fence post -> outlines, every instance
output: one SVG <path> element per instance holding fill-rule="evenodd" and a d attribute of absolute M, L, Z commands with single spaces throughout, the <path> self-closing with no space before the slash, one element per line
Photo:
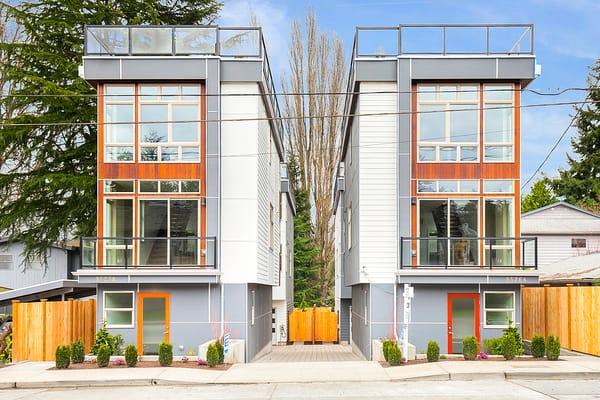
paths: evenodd
<path fill-rule="evenodd" d="M 66 344 L 70 344 L 73 340 L 73 308 L 74 302 L 73 304 L 73 299 L 68 299 L 67 304 L 68 325 L 67 328 L 67 343 L 63 343 Z"/>
<path fill-rule="evenodd" d="M 13 320 L 11 330 L 12 328 L 12 339 L 13 357 L 13 361 L 19 361 L 23 358 L 21 356 L 22 350 L 22 341 L 18 338 L 21 333 L 19 327 L 20 312 L 19 305 L 19 300 L 12 300 L 12 316 Z"/>
<path fill-rule="evenodd" d="M 548 321 L 549 317 L 548 308 L 548 289 L 549 285 L 545 284 L 543 288 L 544 294 L 543 299 L 544 297 L 544 309 L 543 307 L 544 313 L 544 337 L 547 337 L 549 334 L 549 325 Z"/>
<path fill-rule="evenodd" d="M 571 331 L 572 321 L 572 317 L 573 313 L 571 311 L 571 296 L 573 289 L 573 283 L 568 283 L 570 284 L 566 284 L 567 288 L 567 304 L 566 309 L 568 314 L 567 315 L 567 345 L 566 347 L 571 350 L 572 350 L 572 345 L 571 341 L 572 335 Z"/>
<path fill-rule="evenodd" d="M 313 305 L 312 316 L 312 342 L 313 346 L 315 344 L 316 328 L 316 304 Z"/>
<path fill-rule="evenodd" d="M 40 299 L 41 309 L 41 320 L 42 318 L 41 325 L 41 357 L 38 359 L 41 361 L 46 361 L 47 335 L 47 328 L 46 324 L 47 320 L 47 299 Z"/>

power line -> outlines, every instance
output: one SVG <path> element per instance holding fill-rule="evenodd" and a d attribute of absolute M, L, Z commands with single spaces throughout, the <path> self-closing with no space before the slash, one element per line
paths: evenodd
<path fill-rule="evenodd" d="M 141 124 L 146 125 L 172 123 L 178 124 L 187 123 L 222 122 L 239 122 L 260 121 L 283 120 L 324 119 L 376 116 L 389 116 L 438 113 L 469 111 L 494 110 L 530 108 L 573 105 L 580 105 L 600 102 L 585 100 L 583 101 L 560 102 L 548 103 L 537 103 L 521 105 L 502 106 L 470 108 L 466 108 L 446 110 L 412 111 L 362 113 L 323 115 L 297 116 L 269 117 L 214 119 L 201 119 L 170 121 L 134 121 L 120 122 L 122 121 L 100 123 L 95 121 L 87 122 L 78 122 L 12 123 L 0 122 L 0 127 L 13 126 L 47 127 L 58 126 L 116 125 L 137 125 Z"/>

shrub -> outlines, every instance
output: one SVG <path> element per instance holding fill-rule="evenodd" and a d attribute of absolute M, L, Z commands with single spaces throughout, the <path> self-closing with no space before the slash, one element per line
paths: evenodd
<path fill-rule="evenodd" d="M 211 367 L 213 367 L 219 364 L 219 360 L 220 358 L 218 350 L 215 344 L 211 343 L 208 347 L 207 352 L 207 364 Z"/>
<path fill-rule="evenodd" d="M 428 342 L 427 351 L 427 360 L 430 362 L 434 362 L 439 361 L 440 355 L 440 348 L 437 342 L 433 340 L 432 340 Z"/>
<path fill-rule="evenodd" d="M 382 348 L 385 361 L 388 361 L 389 363 L 389 349 L 394 346 L 396 346 L 396 342 L 393 340 L 389 339 L 385 339 L 382 344 Z"/>
<path fill-rule="evenodd" d="M 513 336 L 517 346 L 517 351 L 516 355 L 521 355 L 524 351 L 522 339 L 518 329 L 513 323 L 512 321 L 509 321 L 509 327 L 504 329 L 503 332 L 503 338 L 509 336 Z"/>
<path fill-rule="evenodd" d="M 502 337 L 501 344 L 501 348 L 503 357 L 507 360 L 511 360 L 515 358 L 515 356 L 519 354 L 520 348 L 519 344 L 516 338 L 513 334 L 506 334 Z"/>
<path fill-rule="evenodd" d="M 545 345 L 546 356 L 548 360 L 558 360 L 558 359 L 560 355 L 560 343 L 558 337 L 552 335 L 547 338 Z"/>
<path fill-rule="evenodd" d="M 129 344 L 125 349 L 125 360 L 128 367 L 135 367 L 138 361 L 138 354 L 136 346 L 132 344 Z"/>
<path fill-rule="evenodd" d="M 71 344 L 70 353 L 72 363 L 76 364 L 77 363 L 83 363 L 85 358 L 85 352 L 84 345 L 81 340 L 78 340 Z"/>
<path fill-rule="evenodd" d="M 10 363 L 12 360 L 12 333 L 5 337 L 5 346 L 2 352 L 0 352 L 0 363 Z"/>
<path fill-rule="evenodd" d="M 215 345 L 217 349 L 219 356 L 219 364 L 223 364 L 224 362 L 224 347 L 220 340 L 221 339 L 219 339 L 215 341 Z"/>
<path fill-rule="evenodd" d="M 159 354 L 159 364 L 164 367 L 166 366 L 170 366 L 172 364 L 173 358 L 173 348 L 172 344 L 165 342 L 163 342 L 159 344 L 158 352 Z"/>
<path fill-rule="evenodd" d="M 545 353 L 545 341 L 543 337 L 539 335 L 534 335 L 531 341 L 531 353 L 533 357 L 539 358 L 544 357 Z"/>
<path fill-rule="evenodd" d="M 124 342 L 122 337 L 123 336 L 119 334 L 114 336 L 109 333 L 106 327 L 106 321 L 104 321 L 102 327 L 96 334 L 95 340 L 91 350 L 92 354 L 98 355 L 98 351 L 100 346 L 104 345 L 108 346 L 110 351 L 110 355 L 121 355 L 122 352 L 121 349 Z"/>
<path fill-rule="evenodd" d="M 463 355 L 466 361 L 467 360 L 475 360 L 477 356 L 478 350 L 478 344 L 477 339 L 473 336 L 466 336 L 463 340 Z"/>
<path fill-rule="evenodd" d="M 400 365 L 402 356 L 400 348 L 393 341 L 393 345 L 390 345 L 388 349 L 388 361 L 390 365 L 395 366 Z"/>
<path fill-rule="evenodd" d="M 103 344 L 98 347 L 97 354 L 97 359 L 96 359 L 98 367 L 99 367 L 103 368 L 108 366 L 110 359 L 111 351 L 109 346 L 105 344 Z"/>
<path fill-rule="evenodd" d="M 489 354 L 496 355 L 502 355 L 501 345 L 502 343 L 502 337 L 495 337 L 497 338 L 492 338 L 484 339 L 484 346 L 486 350 Z"/>
<path fill-rule="evenodd" d="M 70 363 L 70 356 L 71 358 L 70 350 L 69 346 L 64 346 L 60 345 L 56 348 L 55 357 L 55 364 L 57 369 L 65 369 L 69 367 Z"/>

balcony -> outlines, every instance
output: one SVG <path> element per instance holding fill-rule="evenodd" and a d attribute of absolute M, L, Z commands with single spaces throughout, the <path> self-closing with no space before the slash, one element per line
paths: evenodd
<path fill-rule="evenodd" d="M 457 270 L 502 270 L 507 271 L 522 270 L 537 271 L 537 237 L 402 237 L 400 249 L 400 269 Z"/>
<path fill-rule="evenodd" d="M 217 250 L 215 237 L 82 237 L 81 242 L 81 270 L 194 270 L 217 271 Z"/>

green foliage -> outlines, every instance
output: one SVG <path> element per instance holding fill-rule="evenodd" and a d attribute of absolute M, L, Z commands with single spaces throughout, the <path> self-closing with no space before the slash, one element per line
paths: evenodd
<path fill-rule="evenodd" d="M 138 352 L 136 346 L 132 344 L 129 344 L 125 349 L 124 356 L 125 354 L 125 360 L 128 367 L 135 367 L 138 361 Z"/>
<path fill-rule="evenodd" d="M 165 342 L 161 342 L 159 345 L 158 349 L 159 357 L 159 364 L 164 367 L 166 366 L 170 366 L 172 364 L 173 358 L 173 348 L 172 344 Z"/>
<path fill-rule="evenodd" d="M 555 193 L 566 201 L 597 212 L 600 211 L 600 175 L 598 175 L 598 167 L 600 163 L 600 109 L 600 87 L 598 83 L 600 79 L 600 60 L 597 60 L 595 65 L 591 67 L 588 79 L 588 103 L 584 105 L 579 105 L 580 109 L 576 119 L 577 136 L 572 139 L 571 143 L 576 157 L 567 156 L 568 168 L 560 170 L 558 178 L 551 180 L 550 184 Z"/>
<path fill-rule="evenodd" d="M 432 340 L 428 342 L 427 349 L 427 360 L 430 362 L 434 362 L 439 361 L 440 355 L 440 349 L 439 345 L 436 341 Z"/>
<path fill-rule="evenodd" d="M 507 337 L 509 336 L 513 337 L 517 347 L 517 351 L 516 355 L 522 355 L 524 352 L 523 342 L 518 328 L 516 327 L 512 321 L 509 321 L 509 327 L 504 329 L 503 332 L 502 340 Z"/>
<path fill-rule="evenodd" d="M 84 25 L 159 24 L 199 24 L 212 23 L 223 4 L 215 0 L 185 0 L 177 1 L 143 0 L 104 1 L 88 0 L 31 0 L 1 3 L 10 20 L 22 27 L 24 40 L 13 43 L 0 41 L 0 53 L 11 54 L 11 62 L 2 63 L 0 75 L 17 97 L 0 97 L 0 111 L 7 108 L 23 110 L 7 117 L 1 116 L 3 124 L 0 128 L 0 164 L 3 168 L 0 177 L 0 230 L 12 239 L 24 241 L 26 258 L 43 255 L 50 246 L 74 235 L 93 236 L 96 228 L 96 105 L 95 90 L 78 75 L 78 66 L 82 63 Z"/>
<path fill-rule="evenodd" d="M 502 354 L 506 360 L 510 360 L 514 359 L 517 354 L 520 354 L 520 346 L 516 338 L 513 334 L 507 334 L 505 333 L 501 339 L 501 350 Z"/>
<path fill-rule="evenodd" d="M 531 353 L 533 357 L 539 358 L 544 357 L 545 353 L 545 342 L 544 337 L 539 335 L 534 335 L 531 341 Z"/>
<path fill-rule="evenodd" d="M 57 369 L 65 369 L 69 368 L 71 355 L 69 346 L 58 345 L 56 349 L 55 356 L 55 364 Z"/>
<path fill-rule="evenodd" d="M 382 349 L 385 361 L 389 361 L 389 349 L 394 346 L 396 346 L 396 342 L 394 340 L 390 339 L 385 339 L 382 344 Z"/>
<path fill-rule="evenodd" d="M 532 186 L 529 193 L 522 198 L 521 211 L 524 213 L 550 205 L 558 201 L 549 184 L 549 180 L 545 177 L 535 182 Z"/>
<path fill-rule="evenodd" d="M 388 361 L 390 365 L 395 366 L 400 365 L 402 357 L 402 354 L 400 349 L 394 341 L 393 345 L 389 346 L 388 353 Z"/>
<path fill-rule="evenodd" d="M 502 337 L 498 337 L 494 338 L 483 339 L 485 349 L 489 354 L 496 355 L 502 355 L 502 350 L 501 346 L 502 342 Z"/>
<path fill-rule="evenodd" d="M 121 355 L 122 351 L 122 346 L 124 342 L 122 335 L 111 335 L 106 327 L 106 321 L 104 321 L 101 329 L 97 331 L 94 343 L 91 350 L 92 354 L 98 355 L 98 350 L 100 346 L 104 345 L 108 346 L 110 351 L 110 355 Z"/>
<path fill-rule="evenodd" d="M 475 360 L 477 356 L 478 350 L 478 343 L 476 337 L 472 336 L 466 336 L 463 340 L 463 355 L 465 360 Z"/>
<path fill-rule="evenodd" d="M 545 346 L 546 348 L 546 356 L 548 360 L 558 360 L 558 359 L 560 355 L 560 343 L 558 337 L 552 335 L 547 338 Z"/>
<path fill-rule="evenodd" d="M 85 351 L 83 341 L 79 340 L 71 344 L 70 355 L 71 353 L 71 360 L 74 364 L 79 363 L 83 363 L 85 359 Z"/>
<path fill-rule="evenodd" d="M 215 341 L 215 345 L 217 349 L 219 356 L 219 364 L 223 364 L 224 362 L 224 347 L 220 339 L 219 339 Z"/>
<path fill-rule="evenodd" d="M 107 367 L 109 363 L 111 354 L 111 350 L 109 346 L 105 344 L 101 344 L 98 348 L 96 356 L 96 361 L 99 368 Z"/>
<path fill-rule="evenodd" d="M 207 356 L 207 362 L 210 367 L 213 367 L 219 364 L 220 358 L 219 352 L 214 342 L 208 345 L 207 352 L 206 358 Z"/>
<path fill-rule="evenodd" d="M 10 363 L 12 360 L 12 333 L 5 337 L 5 346 L 2 352 L 0 352 L 0 363 Z"/>

